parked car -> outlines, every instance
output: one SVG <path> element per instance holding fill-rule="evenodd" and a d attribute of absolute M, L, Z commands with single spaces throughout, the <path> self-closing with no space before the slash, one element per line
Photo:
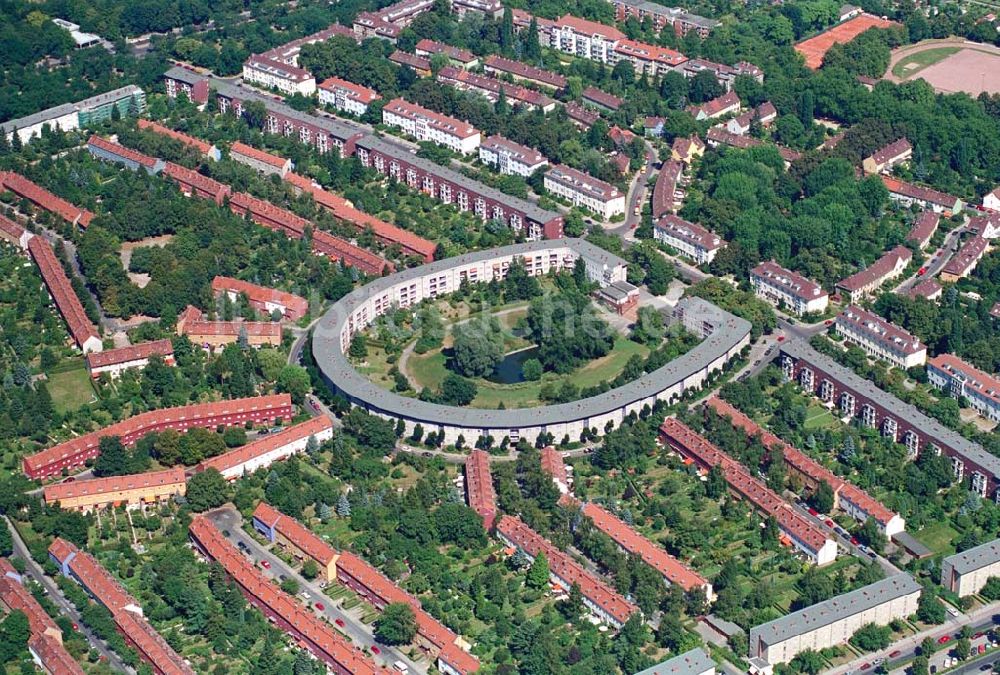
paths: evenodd
<path fill-rule="evenodd" d="M 314 605 L 315 609 L 319 611 L 325 611 L 325 607 L 323 603 L 317 601 Z"/>
<path fill-rule="evenodd" d="M 266 560 L 261 560 L 260 562 L 261 566 L 265 569 L 269 569 L 271 568 L 271 564 Z"/>
<path fill-rule="evenodd" d="M 815 508 L 809 507 L 808 510 L 809 514 L 815 517 L 819 517 L 819 513 Z"/>
<path fill-rule="evenodd" d="M 860 669 L 861 671 L 865 671 L 871 668 L 871 663 L 866 663 L 862 665 Z"/>
<path fill-rule="evenodd" d="M 889 654 L 889 658 L 894 658 L 898 657 L 901 653 L 901 650 L 895 650 Z"/>
<path fill-rule="evenodd" d="M 825 523 L 828 527 L 833 528 L 836 526 L 834 522 L 831 518 L 830 520 L 829 518 L 825 520 Z"/>
<path fill-rule="evenodd" d="M 335 620 L 335 624 L 340 627 L 344 627 L 345 626 L 345 622 L 340 618 L 336 618 Z"/>
<path fill-rule="evenodd" d="M 857 538 L 852 536 L 850 539 L 850 543 L 855 546 L 858 546 L 860 542 Z"/>
<path fill-rule="evenodd" d="M 950 635 L 945 635 L 940 638 L 939 638 L 937 642 L 942 645 L 947 644 L 951 639 Z"/>
<path fill-rule="evenodd" d="M 381 653 L 381 652 L 380 648 L 376 645 L 372 645 L 370 649 L 372 653 L 377 655 Z"/>

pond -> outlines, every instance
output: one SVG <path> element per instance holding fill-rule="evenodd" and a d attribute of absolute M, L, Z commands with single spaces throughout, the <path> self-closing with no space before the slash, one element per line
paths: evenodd
<path fill-rule="evenodd" d="M 493 374 L 486 379 L 501 384 L 517 384 L 525 381 L 522 372 L 522 367 L 525 361 L 537 357 L 539 349 L 537 346 L 532 346 L 507 354 L 497 366 Z"/>

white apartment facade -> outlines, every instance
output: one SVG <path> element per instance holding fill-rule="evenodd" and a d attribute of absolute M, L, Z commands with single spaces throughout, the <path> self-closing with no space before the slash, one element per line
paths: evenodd
<path fill-rule="evenodd" d="M 580 171 L 564 165 L 555 165 L 544 175 L 544 186 L 546 190 L 569 201 L 575 206 L 579 206 L 595 213 L 607 220 L 625 213 L 625 195 L 614 186 L 592 177 Z"/>
<path fill-rule="evenodd" d="M 494 167 L 501 173 L 507 175 L 515 175 L 527 178 L 540 168 L 548 165 L 548 160 L 536 150 L 516 143 L 500 136 L 490 136 L 479 145 L 479 158 L 483 163 Z"/>
<path fill-rule="evenodd" d="M 300 94 L 304 96 L 312 96 L 316 91 L 316 82 L 314 77 L 306 70 L 280 62 L 264 56 L 253 55 L 243 64 L 243 81 L 276 89 L 289 95 Z"/>
<path fill-rule="evenodd" d="M 583 58 L 607 64 L 615 59 L 615 48 L 619 41 L 625 39 L 625 34 L 613 27 L 583 19 L 567 14 L 554 22 L 549 33 L 550 39 L 550 46 L 554 49 Z"/>
<path fill-rule="evenodd" d="M 448 148 L 462 154 L 472 154 L 477 150 L 481 142 L 481 132 L 468 123 L 446 116 L 398 98 L 387 103 L 383 109 L 383 123 L 391 127 L 397 128 L 420 141 L 428 141 Z"/>
<path fill-rule="evenodd" d="M 718 251 L 726 246 L 726 242 L 714 233 L 701 226 L 687 221 L 673 214 L 666 214 L 654 224 L 653 232 L 655 240 L 663 242 L 700 264 L 710 263 L 715 257 Z"/>
<path fill-rule="evenodd" d="M 757 296 L 776 306 L 783 305 L 789 310 L 799 316 L 809 313 L 822 313 L 828 306 L 829 296 L 819 285 L 803 276 L 782 267 L 773 261 L 768 261 L 762 263 L 751 271 L 750 280 Z"/>
<path fill-rule="evenodd" d="M 943 559 L 941 565 L 941 582 L 944 587 L 962 597 L 979 592 L 991 577 L 1000 577 L 1000 538 Z"/>
<path fill-rule="evenodd" d="M 337 110 L 360 116 L 364 115 L 368 110 L 369 104 L 381 97 L 373 90 L 339 78 L 332 77 L 325 80 L 318 85 L 318 99 L 321 104 L 330 106 Z"/>
<path fill-rule="evenodd" d="M 990 374 L 982 371 L 952 354 L 940 354 L 927 362 L 927 375 L 930 383 L 955 398 L 965 398 L 978 414 L 995 422 L 1000 422 L 1000 380 Z"/>
<path fill-rule="evenodd" d="M 886 361 L 899 368 L 903 369 L 923 365 L 926 360 L 926 347 L 918 338 L 874 313 L 852 304 L 838 315 L 835 321 L 836 331 L 847 340 L 857 345 L 872 357 Z"/>

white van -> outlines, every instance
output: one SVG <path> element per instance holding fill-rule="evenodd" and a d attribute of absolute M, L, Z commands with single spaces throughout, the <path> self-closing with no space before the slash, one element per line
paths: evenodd
<path fill-rule="evenodd" d="M 403 673 L 408 673 L 408 667 L 405 663 L 400 660 L 398 660 L 393 664 L 393 668 L 397 671 Z"/>

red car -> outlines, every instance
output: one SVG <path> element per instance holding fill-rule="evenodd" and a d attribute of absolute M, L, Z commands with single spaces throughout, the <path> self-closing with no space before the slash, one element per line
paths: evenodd
<path fill-rule="evenodd" d="M 835 522 L 831 520 L 833 519 L 826 519 L 825 522 L 826 525 L 831 528 L 835 527 Z"/>
<path fill-rule="evenodd" d="M 777 341 L 780 342 L 784 341 L 785 337 L 783 336 L 778 336 Z"/>
<path fill-rule="evenodd" d="M 927 269 L 926 267 L 922 267 L 917 271 L 917 276 L 922 276 L 926 273 Z"/>
<path fill-rule="evenodd" d="M 823 323 L 828 326 L 833 324 L 833 320 L 827 320 Z"/>
<path fill-rule="evenodd" d="M 894 651 L 889 654 L 889 658 L 893 658 L 897 657 L 901 654 L 901 650 L 898 650 Z"/>
<path fill-rule="evenodd" d="M 260 562 L 261 566 L 265 569 L 270 569 L 271 566 L 268 560 L 261 560 Z"/>
<path fill-rule="evenodd" d="M 978 647 L 978 653 L 983 655 L 986 651 L 986 645 L 981 643 Z"/>
<path fill-rule="evenodd" d="M 372 653 L 377 655 L 381 653 L 381 652 L 378 646 L 374 645 L 372 645 L 370 649 Z"/>
<path fill-rule="evenodd" d="M 325 611 L 325 606 L 320 602 L 316 602 L 314 606 L 318 611 Z"/>
<path fill-rule="evenodd" d="M 871 668 L 871 664 L 870 663 L 866 663 L 862 665 L 860 669 L 861 671 L 865 671 Z"/>
<path fill-rule="evenodd" d="M 851 537 L 850 541 L 852 545 L 856 546 L 860 544 L 859 540 L 855 537 Z"/>
<path fill-rule="evenodd" d="M 945 635 L 940 638 L 939 638 L 937 642 L 942 645 L 946 644 L 951 640 L 951 636 Z"/>
<path fill-rule="evenodd" d="M 972 637 L 973 639 L 977 639 L 982 637 L 984 636 L 984 632 L 976 632 Z"/>
<path fill-rule="evenodd" d="M 340 618 L 336 618 L 335 620 L 335 624 L 340 627 L 344 627 L 345 626 L 345 622 L 341 619 Z"/>
<path fill-rule="evenodd" d="M 78 624 L 74 622 L 72 625 L 74 631 L 79 631 L 79 626 Z"/>
<path fill-rule="evenodd" d="M 819 512 L 814 508 L 809 507 L 808 510 L 809 514 L 815 517 L 819 515 Z"/>

